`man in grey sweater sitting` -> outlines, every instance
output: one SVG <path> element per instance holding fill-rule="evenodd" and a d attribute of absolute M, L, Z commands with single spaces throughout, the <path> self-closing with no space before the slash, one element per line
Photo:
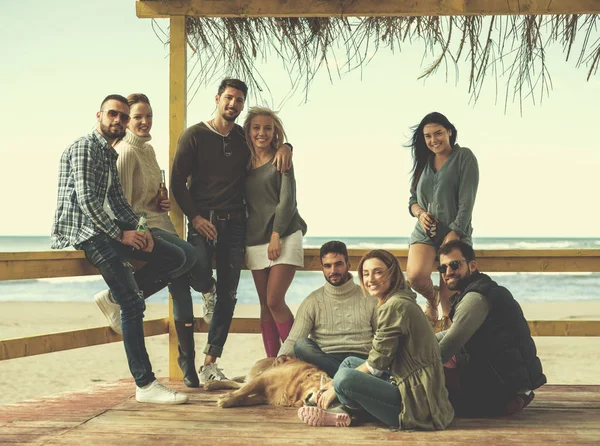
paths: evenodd
<path fill-rule="evenodd" d="M 457 292 L 451 299 L 451 310 L 449 316 L 452 321 L 451 328 L 436 335 L 440 346 L 442 360 L 445 364 L 446 382 L 451 401 L 457 414 L 461 416 L 490 416 L 509 415 L 521 410 L 530 403 L 534 396 L 533 391 L 546 382 L 529 327 L 520 306 L 507 289 L 499 285 L 488 276 L 478 271 L 475 254 L 471 246 L 460 240 L 454 240 L 442 246 L 439 251 L 440 261 L 439 271 L 450 289 Z"/>
<path fill-rule="evenodd" d="M 366 359 L 371 348 L 373 335 L 376 328 L 376 311 L 377 299 L 371 296 L 364 296 L 360 286 L 355 284 L 349 269 L 348 253 L 346 245 L 339 241 L 331 241 L 324 244 L 319 251 L 324 276 L 326 280 L 325 285 L 310 294 L 299 307 L 291 332 L 278 353 L 278 358 L 281 362 L 291 355 L 315 365 L 333 377 L 344 359 L 350 355 Z"/>

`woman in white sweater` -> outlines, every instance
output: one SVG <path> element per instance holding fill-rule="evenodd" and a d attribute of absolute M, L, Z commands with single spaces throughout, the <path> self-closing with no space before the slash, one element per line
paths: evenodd
<path fill-rule="evenodd" d="M 179 355 L 178 362 L 184 374 L 184 383 L 189 387 L 199 387 L 199 382 L 194 362 L 195 356 L 193 330 L 194 318 L 192 301 L 187 273 L 197 261 L 196 251 L 191 245 L 178 237 L 176 230 L 167 213 L 171 208 L 169 198 L 159 195 L 159 186 L 163 180 L 153 147 L 149 144 L 153 115 L 148 97 L 143 94 L 132 94 L 127 97 L 130 108 L 130 120 L 124 137 L 114 148 L 118 152 L 117 167 L 125 196 L 138 216 L 145 212 L 147 220 L 147 226 L 151 229 L 153 237 L 165 240 L 180 249 L 185 260 L 179 270 L 170 276 L 175 277 L 168 285 L 173 301 L 173 310 L 179 346 Z M 159 281 L 152 291 L 155 292 L 167 285 L 167 281 Z"/>

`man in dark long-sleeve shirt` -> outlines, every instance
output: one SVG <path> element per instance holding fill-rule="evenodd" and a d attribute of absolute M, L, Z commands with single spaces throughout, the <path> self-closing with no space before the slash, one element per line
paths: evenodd
<path fill-rule="evenodd" d="M 222 380 L 226 378 L 215 362 L 221 356 L 227 338 L 236 302 L 237 288 L 245 252 L 246 213 L 244 199 L 244 183 L 250 157 L 243 130 L 235 121 L 244 108 L 248 89 L 245 83 L 237 79 L 224 79 L 221 83 L 215 98 L 217 113 L 213 119 L 193 125 L 181 135 L 173 164 L 171 179 L 171 190 L 178 204 L 188 219 L 188 242 L 195 246 L 199 259 L 190 273 L 190 283 L 195 290 L 203 294 L 206 322 L 210 324 L 207 344 L 204 350 L 205 356 L 204 364 L 200 369 L 199 379 L 201 384 L 208 380 Z M 288 171 L 292 153 L 286 148 L 278 151 L 276 158 L 278 165 Z M 213 280 L 212 262 L 213 254 L 216 254 L 217 281 Z"/>
<path fill-rule="evenodd" d="M 454 240 L 442 246 L 439 251 L 440 264 L 438 268 L 449 289 L 457 292 L 451 299 L 450 317 L 452 324 L 451 328 L 437 334 L 443 363 L 448 366 L 454 363 L 457 368 L 446 368 L 446 383 L 457 414 L 468 416 L 483 416 L 506 415 L 520 411 L 534 398 L 533 390 L 546 383 L 534 342 L 520 306 L 507 289 L 500 286 L 489 277 L 478 271 L 474 252 L 471 246 L 460 240 Z"/>
<path fill-rule="evenodd" d="M 119 95 L 109 95 L 102 103 L 97 116 L 98 125 L 92 133 L 77 140 L 63 152 L 60 163 L 57 207 L 52 232 L 52 248 L 59 249 L 71 245 L 84 251 L 88 260 L 99 270 L 111 291 L 95 299 L 105 314 L 109 312 L 119 315 L 124 345 L 130 370 L 136 382 L 136 399 L 140 402 L 163 404 L 178 404 L 188 402 L 188 396 L 169 390 L 155 379 L 144 342 L 143 313 L 145 309 L 144 292 L 181 266 L 177 262 L 181 261 L 169 243 L 159 239 L 154 240 L 149 229 L 145 233 L 136 231 L 138 218 L 124 196 L 116 165 L 117 153 L 113 147 L 114 143 L 125 134 L 125 127 L 129 120 L 129 107 L 126 99 Z M 134 274 L 125 258 L 133 258 L 146 261 L 146 265 Z"/>

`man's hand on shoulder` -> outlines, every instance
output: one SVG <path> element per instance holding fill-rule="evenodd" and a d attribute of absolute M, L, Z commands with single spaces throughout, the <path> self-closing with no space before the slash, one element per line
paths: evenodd
<path fill-rule="evenodd" d="M 273 160 L 272 164 L 276 166 L 278 171 L 284 173 L 290 170 L 292 166 L 292 152 L 291 145 L 284 143 L 278 149 Z"/>

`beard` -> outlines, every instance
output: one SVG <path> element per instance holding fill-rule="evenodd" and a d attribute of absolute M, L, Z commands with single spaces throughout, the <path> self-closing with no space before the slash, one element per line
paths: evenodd
<path fill-rule="evenodd" d="M 453 285 L 451 285 L 447 283 L 448 287 L 449 290 L 454 291 L 461 291 L 465 289 L 468 284 L 469 284 L 470 280 L 471 271 L 469 269 L 466 274 L 458 279 Z"/>
<path fill-rule="evenodd" d="M 325 277 L 327 282 L 333 286 L 336 287 L 340 286 L 344 284 L 348 281 L 350 276 L 348 272 L 346 272 L 346 273 L 338 275 L 330 275 L 329 277 Z M 332 277 L 339 280 L 336 282 L 332 282 L 331 279 Z"/>
<path fill-rule="evenodd" d="M 234 122 L 240 114 L 241 112 L 236 111 L 238 110 L 234 110 L 235 114 L 233 115 L 229 115 L 226 113 L 222 113 L 222 118 L 226 121 L 230 122 Z"/>
<path fill-rule="evenodd" d="M 125 127 L 119 124 L 119 125 L 112 124 L 108 125 L 104 125 L 103 123 L 100 123 L 101 130 L 104 135 L 109 138 L 114 139 L 120 138 L 124 136 L 126 132 Z"/>

